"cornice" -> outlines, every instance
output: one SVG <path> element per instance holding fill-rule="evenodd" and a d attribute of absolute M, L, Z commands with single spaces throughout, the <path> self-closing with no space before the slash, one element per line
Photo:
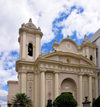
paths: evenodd
<path fill-rule="evenodd" d="M 42 56 L 40 57 L 47 58 L 51 56 L 56 56 L 54 55 L 63 56 L 70 56 L 76 58 L 80 60 L 83 60 L 87 62 L 92 66 L 96 66 L 94 63 L 87 58 L 81 55 L 76 54 L 68 52 L 67 52 L 55 51 L 57 52 L 53 52 L 48 54 L 42 55 L 44 56 L 40 55 Z M 49 60 L 50 59 L 48 59 L 48 60 Z"/>
<path fill-rule="evenodd" d="M 34 64 L 34 61 L 28 61 L 22 60 L 18 60 L 17 59 L 16 64 L 26 64 L 30 65 Z"/>
<path fill-rule="evenodd" d="M 19 30 L 19 34 L 22 34 L 20 33 L 25 32 L 33 34 L 39 34 L 42 38 L 43 34 L 39 29 L 26 28 L 22 28 L 22 26 Z"/>
<path fill-rule="evenodd" d="M 88 47 L 96 49 L 97 48 L 96 44 L 92 43 L 83 43 L 82 45 L 81 43 L 81 48 Z"/>
<path fill-rule="evenodd" d="M 18 81 L 7 81 L 8 84 L 14 83 L 18 84 Z"/>
<path fill-rule="evenodd" d="M 18 72 L 20 68 L 20 70 L 28 70 L 32 71 L 34 68 L 34 62 L 29 61 L 25 61 L 19 60 L 17 61 L 16 62 L 16 72 Z"/>

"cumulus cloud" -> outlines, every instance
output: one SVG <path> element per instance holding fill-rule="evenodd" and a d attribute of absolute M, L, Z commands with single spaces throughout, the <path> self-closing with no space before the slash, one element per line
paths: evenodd
<path fill-rule="evenodd" d="M 70 36 L 73 35 L 74 31 L 76 31 L 77 37 L 78 39 L 82 39 L 86 33 L 88 36 L 88 34 L 96 32 L 100 27 L 100 14 L 99 16 L 100 10 L 100 6 L 98 5 L 100 2 L 99 0 L 89 0 L 89 2 L 88 4 L 86 0 L 84 0 L 84 3 L 83 1 L 79 1 L 79 2 L 74 4 L 76 7 L 70 14 L 67 19 L 63 20 L 64 21 L 60 24 L 64 27 L 63 28 L 62 32 L 64 37 L 67 35 L 65 34 L 69 34 Z M 78 10 L 80 6 L 83 10 L 84 11 L 79 13 Z"/>
<path fill-rule="evenodd" d="M 2 107 L 6 107 L 7 99 L 7 93 L 8 95 L 7 88 L 7 81 L 12 80 L 17 80 L 17 73 L 15 71 L 15 62 L 18 58 L 18 52 L 14 51 L 9 52 L 7 51 L 3 51 L 5 52 L 1 52 L 0 55 L 0 104 Z"/>
<path fill-rule="evenodd" d="M 100 11 L 100 7 L 99 5 L 100 1 L 98 0 L 89 0 L 87 4 L 87 0 L 73 0 L 60 0 L 62 1 L 56 0 L 10 0 L 8 1 L 4 0 L 0 0 L 0 6 L 1 10 L 0 19 L 1 26 L 0 27 L 1 31 L 0 42 L 1 49 L 11 50 L 13 49 L 17 49 L 18 51 L 19 46 L 17 41 L 18 35 L 18 30 L 21 24 L 25 22 L 26 23 L 31 16 L 33 20 L 33 22 L 36 26 L 40 26 L 44 35 L 42 39 L 42 45 L 49 42 L 53 39 L 55 38 L 54 32 L 51 30 L 53 30 L 52 25 L 55 18 L 59 17 L 59 13 L 62 12 L 66 12 L 66 14 L 68 14 L 72 6 L 76 6 L 76 8 L 68 17 L 68 18 L 63 21 L 63 28 L 62 32 L 64 36 L 68 33 L 71 35 L 74 32 L 72 31 L 77 31 L 77 37 L 79 38 L 83 38 L 84 33 L 89 33 L 93 32 L 93 33 L 99 28 L 100 18 L 100 14 L 99 16 Z M 77 14 L 77 8 L 80 7 L 84 9 L 84 12 Z M 6 37 L 6 45 L 4 41 Z M 10 46 L 9 47 L 9 48 L 6 47 Z"/>

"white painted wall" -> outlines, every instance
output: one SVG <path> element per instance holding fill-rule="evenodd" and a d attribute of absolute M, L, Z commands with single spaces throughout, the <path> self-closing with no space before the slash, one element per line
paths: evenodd
<path fill-rule="evenodd" d="M 98 47 L 98 48 L 97 55 L 98 53 L 97 60 L 97 65 L 99 70 L 100 68 L 100 28 L 90 39 L 90 41 L 96 43 L 96 44 Z M 100 74 L 99 72 L 99 77 L 98 84 L 99 88 L 98 86 L 99 90 L 99 96 L 100 94 Z"/>

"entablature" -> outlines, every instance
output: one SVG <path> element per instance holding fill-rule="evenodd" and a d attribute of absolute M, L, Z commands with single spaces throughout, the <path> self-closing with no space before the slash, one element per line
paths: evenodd
<path fill-rule="evenodd" d="M 89 74 L 87 75 L 92 74 L 93 74 L 93 75 L 98 73 L 97 69 L 95 68 L 97 67 L 93 67 L 84 65 L 70 64 L 56 61 L 50 60 L 45 60 L 45 61 L 42 59 L 40 59 L 38 63 L 38 71 L 41 72 L 49 72 L 47 71 L 51 72 L 49 71 L 56 73 L 54 72 L 63 73 L 69 73 L 78 74 L 80 73 L 85 74 Z"/>
<path fill-rule="evenodd" d="M 36 67 L 34 67 L 34 62 L 25 61 L 19 60 L 17 61 L 16 62 L 16 72 L 20 73 L 24 72 L 22 73 L 33 72 Z"/>

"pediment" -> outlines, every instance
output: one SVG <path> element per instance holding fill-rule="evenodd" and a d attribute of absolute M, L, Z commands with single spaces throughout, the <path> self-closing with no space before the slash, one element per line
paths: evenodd
<path fill-rule="evenodd" d="M 46 59 L 51 60 L 54 62 L 54 61 L 57 62 L 55 61 L 69 64 L 71 64 L 74 65 L 72 64 L 78 65 L 91 66 L 92 66 L 92 67 L 96 65 L 91 61 L 85 57 L 84 56 L 71 53 L 67 52 L 54 52 L 49 54 L 48 54 L 44 56 Z"/>

